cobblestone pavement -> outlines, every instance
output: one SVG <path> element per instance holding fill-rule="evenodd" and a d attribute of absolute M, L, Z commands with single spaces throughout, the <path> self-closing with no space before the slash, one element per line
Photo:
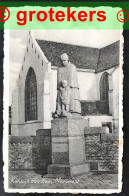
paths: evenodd
<path fill-rule="evenodd" d="M 28 188 L 35 189 L 117 189 L 118 187 L 118 175 L 116 174 L 109 174 L 105 173 L 97 174 L 90 173 L 71 179 L 64 179 L 58 178 L 54 179 L 50 178 L 42 178 L 41 174 L 37 174 L 36 172 L 26 170 L 28 171 L 10 171 L 9 174 L 9 188 L 18 189 L 30 189 Z"/>

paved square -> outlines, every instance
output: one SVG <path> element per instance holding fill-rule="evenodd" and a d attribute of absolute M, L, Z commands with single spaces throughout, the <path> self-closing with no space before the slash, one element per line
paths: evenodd
<path fill-rule="evenodd" d="M 26 170 L 22 171 L 10 171 L 9 174 L 9 188 L 14 189 L 117 189 L 118 187 L 118 175 L 116 174 L 100 173 L 96 174 L 91 172 L 87 174 L 76 177 L 72 179 L 67 179 L 55 178 L 57 179 L 49 178 L 42 178 L 42 174 L 38 174 L 34 171 L 28 170 L 24 171 Z"/>

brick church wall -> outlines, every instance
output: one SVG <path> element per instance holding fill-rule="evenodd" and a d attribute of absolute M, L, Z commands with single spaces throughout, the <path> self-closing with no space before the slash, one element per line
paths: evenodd
<path fill-rule="evenodd" d="M 44 174 L 47 173 L 47 167 L 50 163 L 51 165 L 51 143 L 50 130 L 38 130 L 36 136 L 25 136 L 27 137 L 19 136 L 9 136 L 9 169 L 12 170 L 38 170 L 43 172 Z"/>
<path fill-rule="evenodd" d="M 47 166 L 51 164 L 52 163 L 51 146 L 51 131 L 49 130 L 38 130 L 36 134 L 36 136 L 25 136 L 27 137 L 19 136 L 9 136 L 9 170 L 34 170 L 39 171 L 43 174 L 47 174 Z M 117 172 L 118 170 L 118 138 L 116 135 L 112 134 L 105 134 L 103 130 L 104 128 L 97 127 L 95 128 L 86 128 L 85 133 L 85 142 L 86 156 L 86 160 L 90 165 L 90 170 L 93 171 L 112 171 Z"/>
<path fill-rule="evenodd" d="M 86 155 L 86 159 L 90 164 L 90 170 L 93 171 L 112 171 L 117 172 L 118 170 L 118 137 L 115 135 L 111 134 L 107 134 L 99 133 L 99 132 L 97 129 L 95 134 L 95 128 L 89 128 L 91 132 L 87 133 L 85 131 L 85 139 Z M 92 129 L 94 129 L 94 131 L 92 134 Z"/>
<path fill-rule="evenodd" d="M 14 169 L 30 169 L 34 168 L 32 166 L 33 159 L 32 161 L 32 152 L 33 146 L 34 148 L 33 141 L 34 137 L 20 137 L 10 136 L 9 139 L 9 169 L 13 170 Z M 33 158 L 34 160 L 34 155 Z"/>

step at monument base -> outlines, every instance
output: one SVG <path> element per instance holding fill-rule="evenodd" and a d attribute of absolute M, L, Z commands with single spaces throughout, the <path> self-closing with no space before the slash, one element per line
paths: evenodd
<path fill-rule="evenodd" d="M 66 178 L 66 179 L 81 175 L 89 172 L 90 168 L 89 170 L 89 164 L 87 163 L 82 163 L 84 164 L 74 165 L 67 165 L 57 164 L 49 165 L 48 168 L 48 174 L 43 177 L 45 178 Z"/>

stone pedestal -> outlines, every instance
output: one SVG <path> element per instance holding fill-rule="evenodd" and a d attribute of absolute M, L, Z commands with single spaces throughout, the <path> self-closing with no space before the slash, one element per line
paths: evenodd
<path fill-rule="evenodd" d="M 88 126 L 88 121 L 81 117 L 77 118 L 67 117 L 69 118 L 58 118 L 53 120 L 52 123 L 52 133 L 51 131 L 52 139 L 52 165 L 48 165 L 48 174 L 44 177 L 52 177 L 71 178 L 74 176 L 80 175 L 88 172 L 89 170 L 89 166 L 85 159 L 85 145 L 84 132 L 84 128 Z"/>

